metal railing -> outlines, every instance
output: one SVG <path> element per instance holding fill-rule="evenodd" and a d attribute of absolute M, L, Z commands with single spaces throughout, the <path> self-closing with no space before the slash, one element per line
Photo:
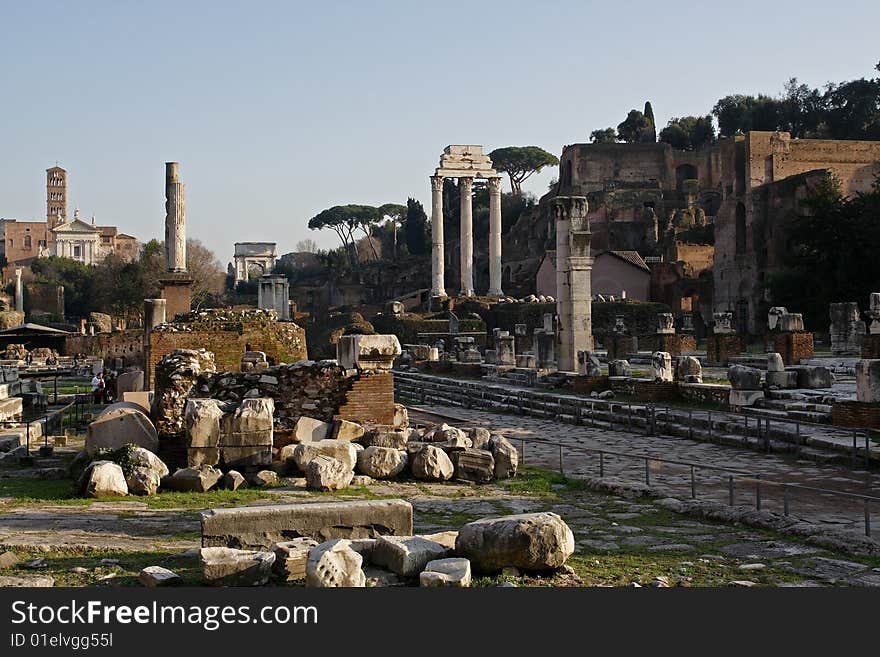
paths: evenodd
<path fill-rule="evenodd" d="M 40 448 L 41 455 L 50 456 L 54 449 L 48 443 L 48 438 L 50 434 L 50 429 L 58 429 L 59 433 L 64 433 L 65 429 L 74 427 L 83 419 L 84 409 L 88 404 L 89 395 L 83 395 L 77 394 L 72 401 L 59 408 L 48 411 L 40 416 L 26 419 L 22 421 L 5 420 L 0 423 L 6 426 L 19 426 L 24 425 L 26 455 L 18 461 L 25 465 L 32 462 L 31 446 L 32 440 L 32 435 L 36 433 L 33 427 L 42 425 L 43 444 Z"/>
<path fill-rule="evenodd" d="M 646 425 L 648 435 L 655 435 L 659 426 L 657 419 L 658 404 L 555 395 L 529 390 L 512 390 L 475 381 L 456 381 L 433 377 L 421 379 L 405 373 L 395 373 L 395 389 L 404 394 L 407 387 L 418 387 L 415 398 L 423 403 L 430 398 L 468 408 L 487 405 L 487 400 L 495 402 L 505 410 L 524 415 L 551 417 L 563 422 L 570 418 L 575 424 L 583 424 L 585 414 L 592 427 L 605 423 L 611 429 Z M 844 449 L 842 444 L 831 443 L 815 445 L 825 450 L 848 453 L 854 466 L 861 461 L 865 468 L 878 459 L 876 447 L 872 449 L 869 431 L 862 429 L 839 429 L 792 419 L 763 417 L 747 413 L 737 413 L 705 409 L 706 421 L 694 417 L 694 409 L 682 409 L 667 405 L 661 426 L 667 429 L 683 425 L 688 438 L 695 439 L 695 431 L 704 428 L 711 442 L 722 442 L 716 428 L 729 436 L 739 433 L 745 447 L 760 447 L 765 451 L 771 451 L 771 438 L 792 445 L 796 457 L 800 457 L 802 449 L 813 440 L 822 439 L 802 433 L 801 425 L 815 426 L 826 432 L 828 436 L 851 437 L 851 445 Z M 775 424 L 793 425 L 794 431 L 772 433 L 771 421 Z M 615 417 L 614 407 L 625 410 L 623 417 Z M 741 431 L 730 430 L 742 418 Z M 752 436 L 759 442 L 754 445 L 748 443 Z M 713 412 L 719 416 L 713 423 Z M 432 393 L 432 389 L 444 394 Z"/>
<path fill-rule="evenodd" d="M 718 472 L 726 474 L 728 481 L 728 506 L 735 506 L 737 483 L 753 484 L 755 492 L 755 509 L 761 512 L 763 501 L 762 486 L 781 488 L 783 493 L 783 512 L 786 517 L 790 515 L 792 493 L 798 491 L 807 491 L 844 498 L 862 500 L 864 514 L 864 531 L 866 536 L 871 537 L 870 505 L 880 503 L 880 497 L 876 496 L 822 488 L 789 482 L 782 482 L 764 478 L 759 474 L 744 470 L 684 460 L 663 458 L 634 452 L 629 452 L 567 444 L 539 439 L 517 437 L 520 447 L 521 463 L 526 464 L 526 443 L 538 444 L 558 450 L 559 473 L 565 474 L 565 450 L 598 455 L 599 479 L 605 478 L 605 457 L 610 456 L 627 459 L 644 461 L 644 478 L 646 487 L 651 485 L 651 462 L 689 468 L 690 474 L 690 491 L 692 499 L 697 499 L 697 470 Z M 656 425 L 656 416 L 646 421 L 650 431 L 651 424 Z M 437 416 L 457 420 L 454 416 L 431 412 Z M 417 403 L 419 398 L 406 397 L 404 392 L 401 396 Z M 591 409 L 591 421 L 595 421 L 594 405 Z M 421 402 L 425 403 L 425 395 L 421 395 Z M 595 404 L 599 400 L 589 400 Z"/>

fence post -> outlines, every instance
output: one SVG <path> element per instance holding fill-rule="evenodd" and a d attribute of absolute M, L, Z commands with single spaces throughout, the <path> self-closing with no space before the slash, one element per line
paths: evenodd
<path fill-rule="evenodd" d="M 599 452 L 600 477 L 600 479 L 605 477 L 604 476 L 604 452 Z"/>
<path fill-rule="evenodd" d="M 796 430 L 796 446 L 795 453 L 796 459 L 800 457 L 801 444 L 800 427 L 800 422 L 795 422 Z"/>
<path fill-rule="evenodd" d="M 650 459 L 646 458 L 645 459 L 645 478 L 646 486 L 650 486 L 650 467 L 649 465 Z"/>
<path fill-rule="evenodd" d="M 729 489 L 729 505 L 734 506 L 735 497 L 734 476 L 730 474 L 728 483 Z"/>
<path fill-rule="evenodd" d="M 710 409 L 708 412 L 708 437 L 710 442 L 712 441 L 713 435 L 712 414 Z"/>
<path fill-rule="evenodd" d="M 559 449 L 559 467 L 560 473 L 564 475 L 565 474 L 564 470 L 563 459 L 563 445 L 560 443 L 558 447 Z"/>
<path fill-rule="evenodd" d="M 769 453 L 771 451 L 770 438 L 770 418 L 765 418 L 764 423 L 764 439 L 765 451 Z"/>
<path fill-rule="evenodd" d="M 761 512 L 761 493 L 760 474 L 755 474 L 756 482 L 756 510 Z"/>
<path fill-rule="evenodd" d="M 784 509 L 784 514 L 786 517 L 789 516 L 790 509 L 789 494 L 789 488 L 787 484 L 783 484 Z"/>
<path fill-rule="evenodd" d="M 865 468 L 868 469 L 870 465 L 870 446 L 869 437 L 867 433 L 865 433 Z"/>
<path fill-rule="evenodd" d="M 591 402 L 590 408 L 590 412 L 591 428 L 595 428 L 596 427 L 595 420 L 595 403 Z"/>
<path fill-rule="evenodd" d="M 689 435 L 689 439 L 693 440 L 693 410 L 689 408 L 688 413 L 688 421 Z"/>
<path fill-rule="evenodd" d="M 869 500 L 866 498 L 864 501 L 864 507 L 865 529 L 865 534 L 867 537 L 871 537 L 871 526 L 870 515 Z"/>
<path fill-rule="evenodd" d="M 853 435 L 852 433 L 853 440 L 852 457 L 853 465 L 854 467 L 857 460 L 857 431 L 853 429 Z"/>
<path fill-rule="evenodd" d="M 696 500 L 696 495 L 695 472 L 695 466 L 691 465 L 690 467 L 691 483 L 691 498 Z"/>
<path fill-rule="evenodd" d="M 522 465 L 525 465 L 526 461 L 525 456 L 526 453 L 525 448 L 525 441 L 523 438 L 521 441 Z"/>

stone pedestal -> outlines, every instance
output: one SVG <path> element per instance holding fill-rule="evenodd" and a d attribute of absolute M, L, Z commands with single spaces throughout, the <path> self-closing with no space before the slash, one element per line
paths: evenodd
<path fill-rule="evenodd" d="M 832 354 L 836 356 L 859 355 L 862 338 L 866 331 L 865 323 L 861 321 L 857 302 L 846 302 L 844 303 L 832 303 L 829 307 L 829 313 L 831 322 L 830 333 Z"/>
<path fill-rule="evenodd" d="M 741 355 L 744 350 L 743 342 L 736 334 L 718 333 L 708 335 L 707 346 L 707 365 L 726 367 L 729 363 L 731 357 Z"/>
<path fill-rule="evenodd" d="M 534 345 L 536 364 L 537 369 L 550 369 L 557 367 L 556 356 L 556 340 L 553 332 L 548 332 L 542 329 L 536 329 L 534 332 Z"/>
<path fill-rule="evenodd" d="M 159 299 L 144 299 L 144 335 L 143 340 L 144 350 L 144 362 L 143 367 L 145 384 L 149 387 L 152 377 L 150 369 L 151 357 L 151 333 L 152 329 L 166 321 L 166 300 L 161 298 Z"/>
<path fill-rule="evenodd" d="M 772 334 L 773 349 L 782 356 L 783 363 L 786 365 L 798 365 L 802 359 L 809 359 L 814 357 L 814 341 L 812 333 L 776 333 Z"/>
<path fill-rule="evenodd" d="M 606 337 L 607 355 L 609 362 L 618 359 L 627 359 L 629 356 L 638 352 L 638 341 L 636 337 L 623 335 L 611 335 Z"/>
<path fill-rule="evenodd" d="M 880 402 L 880 359 L 868 359 L 857 361 L 856 369 L 857 401 L 864 403 L 876 403 Z"/>
<path fill-rule="evenodd" d="M 194 280 L 185 272 L 174 273 L 168 272 L 160 278 L 161 292 L 161 298 L 166 300 L 166 317 L 173 321 L 174 317 L 179 314 L 186 314 L 190 312 L 192 304 L 192 287 Z"/>
<path fill-rule="evenodd" d="M 666 352 L 674 356 L 680 355 L 682 351 L 682 340 L 680 335 L 675 334 L 657 333 L 655 337 L 656 344 L 655 351 Z"/>
<path fill-rule="evenodd" d="M 516 366 L 515 343 L 515 338 L 506 331 L 498 331 L 496 328 L 496 333 L 494 337 L 496 359 L 496 364 L 502 366 Z"/>

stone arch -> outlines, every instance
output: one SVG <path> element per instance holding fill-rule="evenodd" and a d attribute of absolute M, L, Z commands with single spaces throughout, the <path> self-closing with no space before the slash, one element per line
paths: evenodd
<path fill-rule="evenodd" d="M 735 211 L 735 236 L 736 254 L 742 254 L 746 252 L 746 246 L 747 242 L 746 235 L 747 231 L 746 220 L 746 210 L 745 206 L 742 202 L 738 202 Z"/>

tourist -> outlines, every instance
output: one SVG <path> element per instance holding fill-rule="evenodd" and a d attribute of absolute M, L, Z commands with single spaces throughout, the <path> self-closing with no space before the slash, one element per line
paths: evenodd
<path fill-rule="evenodd" d="M 93 378 L 91 383 L 92 385 L 92 391 L 95 404 L 101 404 L 103 401 L 105 393 L 105 382 L 103 376 L 103 372 L 98 372 Z"/>
<path fill-rule="evenodd" d="M 116 371 L 112 371 L 109 375 L 107 381 L 106 386 L 105 403 L 115 403 L 118 392 L 118 380 Z"/>

